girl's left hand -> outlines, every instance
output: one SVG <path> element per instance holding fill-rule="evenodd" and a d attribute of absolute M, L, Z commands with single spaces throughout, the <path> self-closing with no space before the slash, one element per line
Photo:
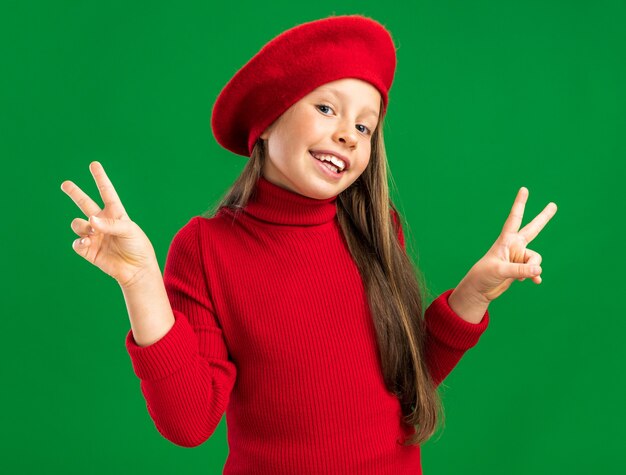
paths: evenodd
<path fill-rule="evenodd" d="M 518 230 L 522 221 L 525 204 L 529 193 L 527 188 L 522 187 L 518 192 L 510 214 L 503 227 L 501 234 L 485 256 L 476 263 L 465 278 L 468 285 L 483 298 L 490 302 L 502 294 L 512 283 L 516 279 L 522 281 L 529 277 L 537 284 L 541 284 L 541 266 L 542 256 L 537 252 L 526 247 L 535 238 L 557 211 L 557 205 L 552 202 L 547 205 L 541 213 L 522 229 Z"/>

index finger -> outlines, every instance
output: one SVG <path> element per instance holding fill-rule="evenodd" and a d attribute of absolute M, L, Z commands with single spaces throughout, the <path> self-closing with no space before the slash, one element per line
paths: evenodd
<path fill-rule="evenodd" d="M 101 210 L 97 203 L 94 202 L 89 196 L 70 180 L 66 180 L 61 184 L 61 188 L 73 201 L 86 216 L 98 214 Z"/>
<path fill-rule="evenodd" d="M 523 217 L 526 200 L 528 196 L 528 189 L 525 187 L 521 187 L 518 192 L 510 213 L 503 227 L 502 232 L 505 233 L 516 233 L 520 227 Z"/>
<path fill-rule="evenodd" d="M 519 232 L 524 236 L 527 243 L 531 242 L 545 226 L 552 217 L 553 217 L 557 210 L 557 205 L 551 201 L 539 215 L 538 215 Z"/>
<path fill-rule="evenodd" d="M 96 182 L 99 191 L 105 205 L 106 206 L 119 207 L 120 211 L 124 212 L 120 199 L 116 192 L 103 167 L 98 161 L 90 162 L 90 171 Z"/>

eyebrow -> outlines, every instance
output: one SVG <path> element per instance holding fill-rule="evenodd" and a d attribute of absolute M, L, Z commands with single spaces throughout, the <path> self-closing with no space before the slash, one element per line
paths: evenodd
<path fill-rule="evenodd" d="M 341 92 L 333 88 L 329 87 L 322 87 L 318 89 L 323 92 L 327 92 L 339 97 L 344 97 L 345 99 L 345 95 Z M 368 108 L 367 111 L 369 114 L 374 116 L 378 119 L 378 114 L 374 109 Z"/>

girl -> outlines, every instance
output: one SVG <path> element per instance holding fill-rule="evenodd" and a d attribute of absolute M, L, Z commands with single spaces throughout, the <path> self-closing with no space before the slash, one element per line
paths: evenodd
<path fill-rule="evenodd" d="M 125 342 L 150 415 L 161 435 L 176 444 L 190 448 L 207 441 L 226 412 L 229 449 L 224 474 L 311 474 L 315 473 L 384 474 L 421 473 L 420 444 L 432 436 L 443 416 L 437 388 L 468 349 L 474 346 L 489 324 L 488 304 L 510 286 L 514 279 L 541 282 L 541 254 L 526 248 L 557 210 L 552 202 L 529 224 L 519 231 L 528 190 L 521 188 L 500 236 L 485 256 L 474 265 L 456 288 L 445 291 L 422 313 L 423 289 L 405 248 L 401 219 L 389 196 L 382 127 L 396 64 L 395 48 L 389 33 L 380 23 L 360 15 L 331 17 L 299 25 L 274 38 L 237 72 L 220 93 L 213 108 L 212 127 L 216 139 L 225 149 L 250 158 L 244 170 L 214 211 L 193 218 L 173 237 L 162 277 L 150 240 L 126 213 L 102 166 L 96 161 L 89 165 L 105 205 L 103 210 L 70 180 L 60 185 L 89 219 L 74 218 L 71 228 L 81 237 L 72 244 L 77 253 L 117 280 L 126 300 L 131 326 Z"/>

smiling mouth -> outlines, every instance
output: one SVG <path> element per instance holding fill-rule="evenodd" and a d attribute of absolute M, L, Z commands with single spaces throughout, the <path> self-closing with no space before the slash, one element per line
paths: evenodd
<path fill-rule="evenodd" d="M 315 157 L 311 151 L 309 151 L 309 153 L 312 157 L 313 158 L 319 162 L 326 168 L 332 172 L 337 175 L 340 175 L 347 170 L 347 166 L 344 166 L 343 170 L 341 170 L 338 166 L 331 162 L 326 160 L 322 160 Z"/>

